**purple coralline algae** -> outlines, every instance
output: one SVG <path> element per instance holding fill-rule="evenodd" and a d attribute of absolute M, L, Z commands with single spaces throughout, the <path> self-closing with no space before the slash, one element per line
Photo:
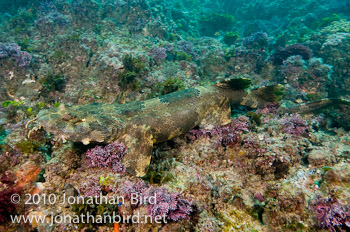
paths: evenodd
<path fill-rule="evenodd" d="M 298 80 L 301 76 L 302 78 L 304 73 L 305 73 L 306 67 L 305 62 L 302 58 L 302 57 L 298 55 L 296 56 L 292 56 L 283 61 L 283 64 L 281 70 L 282 75 L 285 76 L 285 77 L 290 84 L 296 87 L 299 87 L 299 83 Z"/>
<path fill-rule="evenodd" d="M 16 61 L 18 65 L 18 66 L 23 67 L 29 66 L 32 56 L 27 52 L 25 51 L 21 51 L 21 48 L 15 43 L 11 43 L 3 44 L 5 43 L 0 43 L 0 59 L 9 58 L 14 58 Z"/>
<path fill-rule="evenodd" d="M 124 195 L 126 199 L 131 199 L 132 196 L 142 196 L 144 192 L 147 188 L 147 186 L 145 182 L 140 180 L 141 181 L 134 182 L 126 181 L 123 185 L 123 186 L 118 189 L 118 193 L 119 192 Z M 131 207 L 136 208 L 140 206 L 140 202 L 139 201 L 134 204 L 131 205 L 133 206 Z"/>
<path fill-rule="evenodd" d="M 178 49 L 183 52 L 185 52 L 190 55 L 195 56 L 197 55 L 197 52 L 196 52 L 192 43 L 188 41 L 182 40 L 177 43 L 177 45 Z"/>
<path fill-rule="evenodd" d="M 318 199 L 312 207 L 312 209 L 314 212 L 319 226 L 324 229 L 329 229 L 329 231 L 334 232 L 339 231 L 335 228 L 339 227 L 343 227 L 349 229 L 350 229 L 350 210 L 349 206 L 345 206 L 339 201 L 335 199 Z"/>
<path fill-rule="evenodd" d="M 281 124 L 285 133 L 297 136 L 305 136 L 307 133 L 308 127 L 308 123 L 298 114 L 292 114 L 290 115 L 285 115 L 280 121 Z"/>
<path fill-rule="evenodd" d="M 100 196 L 102 193 L 102 189 L 100 185 L 99 184 L 99 180 L 98 182 L 97 178 L 92 178 L 89 182 L 83 185 L 80 189 L 83 195 L 83 197 L 93 197 Z"/>
<path fill-rule="evenodd" d="M 152 48 L 149 52 L 149 55 L 158 63 L 164 60 L 167 56 L 166 52 L 166 48 L 160 47 L 156 47 Z"/>
<path fill-rule="evenodd" d="M 6 188 L 1 191 L 0 192 L 0 223 L 2 223 L 6 221 L 9 217 L 11 215 L 15 212 L 16 208 L 16 204 L 10 202 L 11 196 L 19 193 L 19 190 L 18 190 L 14 188 Z"/>
<path fill-rule="evenodd" d="M 190 214 L 193 212 L 193 206 L 191 202 L 184 198 L 182 198 L 182 195 L 178 193 L 171 193 L 165 188 L 159 188 L 151 186 L 149 188 L 143 181 L 139 181 L 135 183 L 125 182 L 123 186 L 119 189 L 119 193 L 124 194 L 126 199 L 131 199 L 131 197 L 135 197 L 145 199 L 152 199 L 149 197 L 155 197 L 155 202 L 145 202 L 147 203 L 146 207 L 148 215 L 155 217 L 163 217 L 169 220 L 176 221 L 183 219 L 188 219 Z M 141 202 L 138 202 L 132 206 L 134 209 L 142 206 Z"/>
<path fill-rule="evenodd" d="M 35 20 L 35 23 L 37 26 L 52 25 L 50 24 L 55 25 L 61 26 L 60 27 L 65 25 L 68 23 L 68 19 L 62 14 L 58 12 L 52 12 L 48 14 L 43 16 L 44 17 L 38 18 L 39 19 Z"/>
<path fill-rule="evenodd" d="M 193 141 L 201 137 L 209 137 L 218 136 L 217 143 L 225 147 L 230 146 L 237 144 L 241 141 L 241 134 L 244 132 L 248 132 L 249 130 L 249 123 L 247 118 L 243 117 L 241 117 L 234 119 L 230 124 L 223 126 L 218 126 L 211 130 L 203 129 L 196 130 L 196 129 L 191 130 L 186 136 L 189 140 Z"/>
<path fill-rule="evenodd" d="M 170 220 L 175 221 L 182 219 L 188 219 L 190 214 L 193 211 L 192 204 L 187 200 L 180 197 L 182 196 L 178 193 L 170 193 L 164 188 L 151 188 L 147 190 L 148 196 L 156 196 L 156 204 L 149 204 L 147 207 L 148 214 L 154 217 L 158 216 L 165 217 Z"/>
<path fill-rule="evenodd" d="M 247 48 L 251 49 L 258 48 L 264 48 L 268 46 L 269 39 L 267 33 L 263 32 L 257 32 L 251 35 L 252 36 L 247 37 L 242 40 L 242 45 Z"/>
<path fill-rule="evenodd" d="M 114 171 L 112 172 L 120 173 L 124 173 L 125 171 L 125 166 L 121 163 L 122 159 L 126 152 L 127 148 L 122 144 L 117 142 L 114 142 L 104 147 L 102 146 L 96 146 L 95 148 L 89 149 L 86 153 L 87 163 L 89 167 L 108 168 L 106 167 L 110 168 Z"/>

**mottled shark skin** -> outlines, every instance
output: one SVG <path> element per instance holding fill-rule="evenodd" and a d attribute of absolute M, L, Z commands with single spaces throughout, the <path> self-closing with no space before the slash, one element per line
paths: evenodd
<path fill-rule="evenodd" d="M 40 111 L 38 121 L 45 129 L 59 139 L 87 144 L 92 143 L 109 143 L 115 141 L 123 142 L 129 149 L 122 160 L 128 172 L 137 176 L 144 176 L 150 163 L 153 144 L 164 142 L 187 132 L 196 126 L 204 128 L 209 128 L 215 125 L 224 125 L 230 122 L 231 106 L 244 105 L 253 108 L 259 108 L 277 100 L 276 92 L 282 86 L 274 86 L 264 87 L 250 91 L 245 90 L 232 84 L 236 80 L 231 80 L 231 85 L 224 83 L 212 86 L 190 88 L 148 100 L 123 104 L 103 104 L 97 103 L 86 105 L 79 105 L 58 109 Z"/>
<path fill-rule="evenodd" d="M 323 110 L 330 107 L 336 107 L 342 105 L 350 105 L 350 102 L 346 100 L 342 99 L 339 99 L 332 98 L 328 99 L 324 99 L 317 101 L 312 102 L 303 104 L 286 106 L 278 108 L 278 113 L 281 114 L 296 114 L 294 113 L 303 114 L 311 114 L 316 113 L 321 110 Z"/>

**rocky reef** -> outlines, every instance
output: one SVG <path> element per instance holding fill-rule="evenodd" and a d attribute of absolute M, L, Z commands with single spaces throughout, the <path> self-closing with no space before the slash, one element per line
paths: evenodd
<path fill-rule="evenodd" d="M 350 231 L 350 105 L 333 105 L 308 114 L 284 114 L 278 109 L 318 101 L 326 98 L 350 100 L 350 2 L 346 0 L 267 1 L 205 0 L 174 0 L 170 1 L 150 0 L 39 0 L 0 1 L 0 231 L 238 231 L 309 231 Z M 284 94 L 279 101 L 254 109 L 243 106 L 232 107 L 230 122 L 223 125 L 198 126 L 166 142 L 154 144 L 151 163 L 145 176 L 137 177 L 127 172 L 123 162 L 126 153 L 133 149 L 120 142 L 83 144 L 56 138 L 36 122 L 37 115 L 44 110 L 63 109 L 68 106 L 135 103 L 193 87 L 210 86 L 228 79 L 248 78 L 253 84 L 247 91 L 270 85 L 283 85 Z M 130 219 L 125 221 L 82 221 L 81 215 L 89 215 L 96 219 L 106 216 Z M 64 115 L 61 119 L 66 122 L 74 119 L 74 115 Z M 68 216 L 77 220 L 68 222 Z"/>

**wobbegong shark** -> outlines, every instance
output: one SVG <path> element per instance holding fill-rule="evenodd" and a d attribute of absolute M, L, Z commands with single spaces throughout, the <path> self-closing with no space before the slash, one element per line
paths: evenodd
<path fill-rule="evenodd" d="M 217 125 L 225 125 L 231 122 L 231 107 L 246 106 L 250 108 L 262 108 L 270 103 L 277 102 L 283 96 L 283 87 L 279 85 L 267 86 L 249 90 L 250 80 L 246 79 L 231 79 L 214 85 L 194 87 L 147 100 L 121 104 L 94 103 L 85 105 L 78 105 L 57 109 L 41 110 L 36 121 L 48 132 L 54 135 L 56 139 L 67 140 L 73 142 L 81 142 L 86 145 L 90 143 L 102 143 L 106 144 L 116 141 L 124 143 L 128 149 L 122 161 L 128 172 L 139 177 L 145 176 L 151 160 L 153 144 L 161 143 L 186 133 L 193 128 L 197 126 L 201 128 L 210 128 Z M 337 100 L 327 99 L 321 101 L 302 105 L 280 108 L 279 112 L 294 113 L 308 113 L 323 107 L 338 103 Z"/>

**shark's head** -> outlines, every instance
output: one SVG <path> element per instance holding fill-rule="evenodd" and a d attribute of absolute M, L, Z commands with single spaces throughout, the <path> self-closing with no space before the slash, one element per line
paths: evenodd
<path fill-rule="evenodd" d="M 65 108 L 45 110 L 39 112 L 37 122 L 48 132 L 52 133 L 56 139 L 60 139 L 64 141 L 81 142 L 86 144 L 98 142 L 99 143 L 107 143 L 115 140 L 124 129 L 126 125 L 119 119 L 113 117 L 102 105 L 96 104 L 94 105 L 84 105 Z"/>

